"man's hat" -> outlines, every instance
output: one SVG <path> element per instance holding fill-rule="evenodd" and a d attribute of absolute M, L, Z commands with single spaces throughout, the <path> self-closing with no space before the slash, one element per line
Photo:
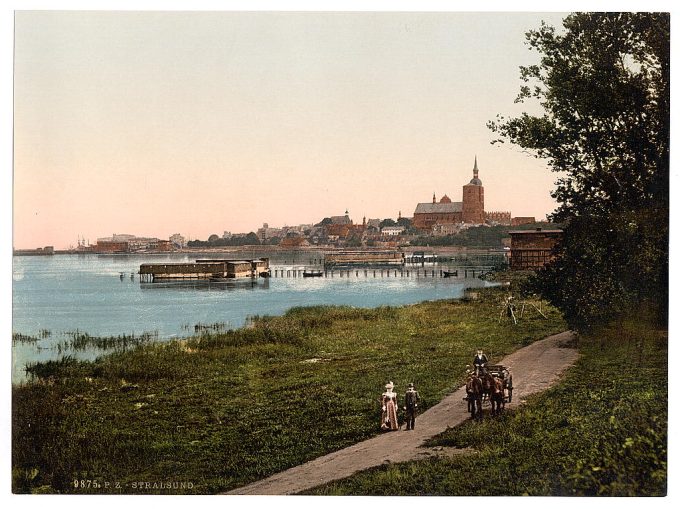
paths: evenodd
<path fill-rule="evenodd" d="M 394 384 L 390 381 L 391 382 L 388 382 L 385 386 L 386 389 L 392 389 L 394 388 Z"/>
<path fill-rule="evenodd" d="M 413 388 L 414 386 L 414 384 L 413 383 L 409 383 L 408 386 L 408 388 Z"/>

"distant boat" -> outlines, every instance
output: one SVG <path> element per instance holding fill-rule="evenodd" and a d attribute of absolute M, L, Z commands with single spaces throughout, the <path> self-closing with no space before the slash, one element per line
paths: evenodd
<path fill-rule="evenodd" d="M 443 277 L 447 278 L 450 277 L 457 277 L 458 275 L 458 271 L 456 270 L 454 271 L 443 271 Z"/>
<path fill-rule="evenodd" d="M 303 273 L 303 277 L 321 277 L 324 273 L 320 270 L 304 270 Z"/>

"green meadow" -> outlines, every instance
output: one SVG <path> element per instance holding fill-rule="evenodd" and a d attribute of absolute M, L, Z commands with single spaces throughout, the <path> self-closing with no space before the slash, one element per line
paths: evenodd
<path fill-rule="evenodd" d="M 255 317 L 247 327 L 165 343 L 147 343 L 85 363 L 69 359 L 32 366 L 33 381 L 13 387 L 12 436 L 13 492 L 22 493 L 215 493 L 235 488 L 378 434 L 379 430 L 379 396 L 386 382 L 392 380 L 401 394 L 409 382 L 415 382 L 426 410 L 462 384 L 466 367 L 478 345 L 496 360 L 521 347 L 566 328 L 558 311 L 542 303 L 547 319 L 528 309 L 517 326 L 498 319 L 507 290 L 496 288 L 476 292 L 476 299 L 426 302 L 411 306 L 370 309 L 346 307 L 293 308 L 282 317 Z M 168 490 L 158 483 L 183 482 L 182 487 Z"/>
<path fill-rule="evenodd" d="M 428 446 L 468 448 L 470 452 L 453 457 L 410 462 L 372 469 L 316 489 L 309 493 L 329 495 L 508 495 L 661 496 L 666 495 L 668 394 L 667 331 L 658 329 L 642 310 L 635 315 L 580 339 L 579 349 L 582 356 L 576 366 L 570 369 L 562 382 L 542 393 L 529 398 L 525 405 L 509 410 L 501 417 L 478 423 L 468 421 L 435 437 Z"/>

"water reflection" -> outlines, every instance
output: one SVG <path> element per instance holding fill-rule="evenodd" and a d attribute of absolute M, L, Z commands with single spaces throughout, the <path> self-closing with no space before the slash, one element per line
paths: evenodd
<path fill-rule="evenodd" d="M 254 280 L 247 278 L 235 279 L 232 281 L 218 281 L 218 282 L 206 280 L 181 281 L 144 283 L 139 283 L 141 291 L 176 290 L 217 291 L 256 290 L 268 290 L 270 286 L 269 278 L 261 278 Z"/>

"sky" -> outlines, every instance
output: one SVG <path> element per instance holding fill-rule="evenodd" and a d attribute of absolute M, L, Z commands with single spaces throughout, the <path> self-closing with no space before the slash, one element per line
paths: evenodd
<path fill-rule="evenodd" d="M 507 143 L 491 145 L 494 135 L 485 125 L 499 114 L 515 116 L 530 106 L 513 103 L 520 87 L 519 66 L 537 62 L 538 55 L 525 44 L 524 32 L 539 27 L 542 20 L 559 27 L 563 13 L 369 12 L 205 12 L 17 11 L 14 19 L 13 246 L 18 249 L 52 245 L 59 249 L 75 245 L 80 236 L 92 242 L 117 232 L 166 238 L 177 232 L 190 239 L 205 239 L 213 233 L 254 231 L 266 222 L 272 227 L 313 222 L 348 211 L 351 219 L 411 217 L 417 204 L 446 194 L 454 201 L 462 201 L 462 186 L 470 180 L 476 155 L 485 192 L 485 209 L 541 219 L 557 207 L 550 195 L 557 177 L 544 162 Z"/>

